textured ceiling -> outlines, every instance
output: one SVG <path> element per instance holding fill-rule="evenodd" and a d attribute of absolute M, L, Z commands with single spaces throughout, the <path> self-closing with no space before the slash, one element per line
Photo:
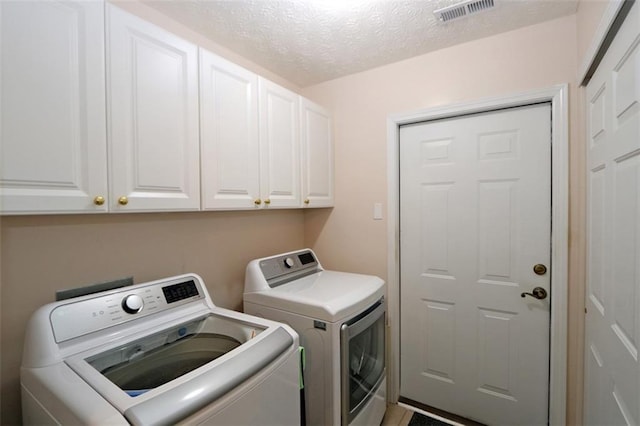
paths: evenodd
<path fill-rule="evenodd" d="M 459 2 L 459 0 L 142 0 L 143 2 L 257 64 L 302 87 L 373 68 L 457 44 L 575 13 L 578 0 L 495 0 L 495 7 L 482 13 L 441 24 L 435 17 L 433 11 Z"/>

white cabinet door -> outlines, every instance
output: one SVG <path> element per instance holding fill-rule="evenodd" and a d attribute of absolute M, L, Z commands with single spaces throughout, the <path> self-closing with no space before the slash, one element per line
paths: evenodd
<path fill-rule="evenodd" d="M 258 79 L 256 75 L 207 51 L 200 49 L 200 121 L 201 137 L 202 193 L 203 209 L 237 209 L 258 208 L 262 204 L 255 204 L 260 197 L 260 164 L 258 128 L 258 108 L 257 93 Z"/>
<path fill-rule="evenodd" d="M 0 2 L 0 50 L 1 56 L 0 103 L 0 212 L 7 214 L 32 213 L 62 213 L 106 211 L 107 204 L 94 204 L 94 197 L 107 197 L 104 79 L 104 35 L 103 4 L 98 2 L 64 1 L 27 1 L 21 2 Z"/>
<path fill-rule="evenodd" d="M 303 206 L 308 207 L 332 207 L 334 202 L 334 174 L 333 145 L 331 127 L 331 118 L 328 112 L 323 108 L 301 97 L 301 137 L 302 159 L 302 190 Z"/>
<path fill-rule="evenodd" d="M 285 208 L 300 207 L 301 203 L 300 190 L 300 151 L 299 128 L 299 95 L 260 77 L 259 82 L 260 98 L 260 142 L 261 170 L 260 174 L 261 196 L 266 208 Z"/>
<path fill-rule="evenodd" d="M 199 194 L 198 75 L 196 46 L 111 5 L 107 5 L 107 56 L 109 148 L 110 209 L 115 212 L 124 211 L 198 210 L 200 206 Z"/>

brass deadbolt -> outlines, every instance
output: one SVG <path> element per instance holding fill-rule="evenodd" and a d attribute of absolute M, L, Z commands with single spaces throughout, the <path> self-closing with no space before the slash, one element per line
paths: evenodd
<path fill-rule="evenodd" d="M 535 264 L 533 268 L 534 273 L 538 275 L 542 275 L 546 274 L 547 270 L 547 268 L 545 265 L 541 264 Z"/>

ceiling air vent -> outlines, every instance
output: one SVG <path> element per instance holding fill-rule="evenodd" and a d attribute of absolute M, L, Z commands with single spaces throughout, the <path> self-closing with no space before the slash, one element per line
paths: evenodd
<path fill-rule="evenodd" d="M 494 7 L 494 0 L 469 0 L 434 11 L 434 13 L 440 21 L 445 22 L 460 18 L 480 12 Z"/>

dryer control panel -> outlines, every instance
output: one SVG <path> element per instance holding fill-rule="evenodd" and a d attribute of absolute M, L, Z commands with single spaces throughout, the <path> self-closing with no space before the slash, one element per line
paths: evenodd
<path fill-rule="evenodd" d="M 196 276 L 187 276 L 174 281 L 127 287 L 112 291 L 99 293 L 76 300 L 70 299 L 51 310 L 50 319 L 55 339 L 58 343 L 135 319 L 157 313 L 178 306 L 205 298 L 201 283 Z"/>
<path fill-rule="evenodd" d="M 260 260 L 260 269 L 266 281 L 272 288 L 298 278 L 318 272 L 321 270 L 319 263 L 311 250 L 301 250 L 303 251 L 289 253 Z"/>

